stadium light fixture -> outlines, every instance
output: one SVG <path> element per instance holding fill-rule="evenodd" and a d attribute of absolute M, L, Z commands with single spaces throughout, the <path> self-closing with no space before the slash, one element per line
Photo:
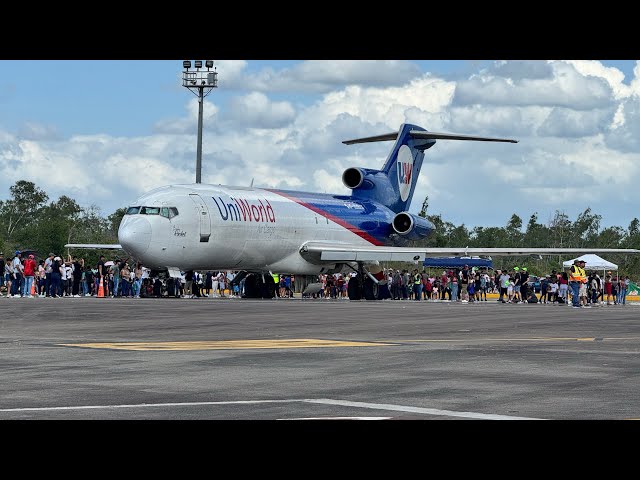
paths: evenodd
<path fill-rule="evenodd" d="M 195 72 L 189 70 L 191 67 L 191 61 L 186 59 L 183 63 L 184 70 L 182 77 L 183 80 L 182 85 L 190 90 L 198 96 L 199 107 L 198 112 L 197 152 L 196 165 L 196 183 L 201 183 L 202 155 L 203 106 L 203 101 L 204 97 L 211 93 L 212 89 L 217 87 L 217 71 L 211 72 L 208 70 L 213 67 L 213 60 L 206 60 L 207 72 L 200 72 L 199 69 L 202 68 L 202 60 L 194 60 L 195 68 L 199 70 Z"/>

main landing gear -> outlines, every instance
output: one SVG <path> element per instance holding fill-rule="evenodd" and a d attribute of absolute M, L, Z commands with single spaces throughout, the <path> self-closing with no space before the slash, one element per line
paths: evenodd
<path fill-rule="evenodd" d="M 347 289 L 348 296 L 350 300 L 360 300 L 364 298 L 366 300 L 373 300 L 380 299 L 380 285 L 372 279 L 369 274 L 365 273 L 363 263 L 358 262 L 357 276 L 349 278 Z"/>

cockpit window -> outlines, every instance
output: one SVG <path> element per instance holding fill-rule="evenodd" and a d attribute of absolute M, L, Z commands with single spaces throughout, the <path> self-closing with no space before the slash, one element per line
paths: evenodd
<path fill-rule="evenodd" d="M 159 207 L 137 206 L 127 208 L 125 215 L 133 215 L 137 214 L 146 215 L 160 215 L 166 218 L 170 219 L 178 215 L 178 209 L 175 207 Z"/>
<path fill-rule="evenodd" d="M 141 207 L 140 214 L 147 215 L 159 215 L 160 213 L 160 208 L 158 207 Z"/>

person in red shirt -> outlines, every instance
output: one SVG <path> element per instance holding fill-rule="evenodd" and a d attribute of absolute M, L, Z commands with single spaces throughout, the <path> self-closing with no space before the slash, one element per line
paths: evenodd
<path fill-rule="evenodd" d="M 24 263 L 24 278 L 22 294 L 23 297 L 32 297 L 31 293 L 32 285 L 33 285 L 36 268 L 36 263 L 34 259 L 34 255 L 30 254 Z"/>

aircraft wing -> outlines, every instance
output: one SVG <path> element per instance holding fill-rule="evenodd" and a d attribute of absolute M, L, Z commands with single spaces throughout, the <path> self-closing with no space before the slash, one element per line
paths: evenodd
<path fill-rule="evenodd" d="M 121 244 L 67 244 L 63 247 L 68 248 L 91 249 L 122 249 Z"/>
<path fill-rule="evenodd" d="M 317 262 L 386 261 L 422 261 L 427 257 L 463 257 L 482 256 L 486 257 L 501 256 L 530 256 L 553 255 L 571 255 L 578 256 L 589 253 L 602 254 L 640 254 L 640 250 L 632 249 L 568 248 L 440 248 L 416 247 L 368 246 L 357 246 L 350 244 L 345 244 L 325 242 L 306 242 L 300 249 L 300 254 L 311 262 Z"/>

